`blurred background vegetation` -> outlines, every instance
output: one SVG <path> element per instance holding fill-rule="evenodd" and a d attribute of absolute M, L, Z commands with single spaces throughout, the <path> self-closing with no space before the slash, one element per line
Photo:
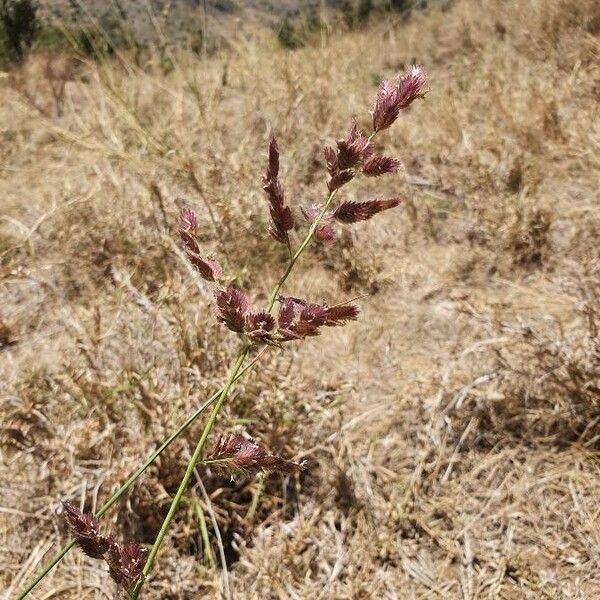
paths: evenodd
<path fill-rule="evenodd" d="M 452 0 L 355 0 L 244 2 L 232 0 L 155 0 L 151 3 L 141 3 L 130 0 L 115 0 L 111 2 L 70 0 L 0 0 L 0 67 L 5 68 L 22 63 L 29 52 L 36 51 L 58 53 L 75 50 L 87 56 L 109 55 L 116 50 L 134 50 L 137 54 L 170 44 L 184 45 L 197 52 L 211 53 L 230 44 L 231 27 L 250 21 L 253 26 L 258 24 L 271 28 L 281 47 L 291 50 L 322 41 L 323 36 L 364 27 L 371 20 L 384 19 L 394 12 L 409 20 L 413 11 L 425 9 L 432 5 L 448 7 Z M 219 22 L 219 26 L 211 28 L 213 20 Z"/>

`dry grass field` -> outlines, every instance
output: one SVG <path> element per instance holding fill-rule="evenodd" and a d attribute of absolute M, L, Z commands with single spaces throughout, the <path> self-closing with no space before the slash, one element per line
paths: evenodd
<path fill-rule="evenodd" d="M 213 319 L 211 290 L 190 270 L 177 239 L 177 212 L 181 197 L 200 214 L 203 244 L 223 260 L 227 276 L 260 303 L 286 264 L 286 252 L 266 234 L 267 206 L 260 189 L 269 135 L 276 132 L 282 154 L 282 179 L 293 210 L 322 200 L 327 191 L 322 145 L 344 134 L 352 116 L 367 125 L 377 82 L 417 62 L 427 68 L 430 92 L 377 139 L 380 148 L 404 161 L 401 174 L 377 180 L 357 180 L 340 191 L 344 199 L 402 196 L 402 206 L 345 233 L 335 245 L 310 249 L 287 287 L 287 293 L 333 302 L 360 296 L 361 319 L 300 344 L 268 350 L 227 401 L 216 432 L 245 431 L 281 455 L 309 461 L 300 477 L 235 478 L 202 468 L 209 503 L 196 485 L 189 490 L 142 597 L 149 600 L 221 598 L 224 592 L 219 550 L 225 555 L 231 597 L 249 599 L 477 599 L 591 599 L 600 598 L 600 5 L 593 0 L 456 1 L 448 10 L 417 13 L 407 22 L 382 19 L 359 31 L 334 35 L 294 52 L 281 50 L 271 36 L 232 40 L 231 49 L 204 59 L 182 52 L 138 66 L 118 59 L 74 65 L 37 55 L 17 74 L 0 79 L 0 588 L 10 600 L 68 538 L 60 500 L 94 511 L 161 440 L 222 384 L 240 342 Z M 202 427 L 198 422 L 160 458 L 103 520 L 108 529 L 145 544 L 152 544 Z M 73 550 L 29 596 L 35 600 L 116 598 L 118 594 L 102 563 Z M 211 508 L 221 531 L 220 545 L 209 522 L 212 551 L 203 542 L 198 514 Z"/>

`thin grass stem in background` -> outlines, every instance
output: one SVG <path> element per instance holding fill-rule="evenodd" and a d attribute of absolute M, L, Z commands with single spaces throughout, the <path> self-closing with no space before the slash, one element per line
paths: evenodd
<path fill-rule="evenodd" d="M 204 551 L 205 558 L 212 570 L 216 570 L 216 564 L 210 543 L 206 519 L 202 507 L 198 501 L 194 499 L 192 503 L 194 511 L 198 519 L 199 525 Z"/>
<path fill-rule="evenodd" d="M 197 469 L 195 467 L 194 472 L 195 478 L 199 487 L 212 523 L 214 533 L 217 541 L 217 545 L 219 552 L 219 556 L 221 564 L 224 592 L 227 600 L 230 600 L 231 596 L 229 585 L 228 572 L 223 541 L 217 521 L 215 513 L 213 509 L 211 500 L 202 481 Z"/>

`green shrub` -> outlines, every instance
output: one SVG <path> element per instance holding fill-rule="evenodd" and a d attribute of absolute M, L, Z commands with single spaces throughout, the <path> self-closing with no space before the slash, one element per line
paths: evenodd
<path fill-rule="evenodd" d="M 277 39 L 281 46 L 287 49 L 295 49 L 303 46 L 305 42 L 303 38 L 289 16 L 286 16 L 277 32 Z"/>
<path fill-rule="evenodd" d="M 357 11 L 357 19 L 361 22 L 366 21 L 369 17 L 373 9 L 373 4 L 372 0 L 359 0 Z"/>
<path fill-rule="evenodd" d="M 31 47 L 39 28 L 39 21 L 37 17 L 37 3 L 33 0 L 1 0 L 0 7 L 0 41 L 2 45 L 2 55 L 11 62 L 19 63 L 23 61 L 27 52 Z"/>

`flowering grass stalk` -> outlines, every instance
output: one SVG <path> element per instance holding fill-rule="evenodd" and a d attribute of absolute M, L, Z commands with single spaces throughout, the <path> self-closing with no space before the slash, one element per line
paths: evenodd
<path fill-rule="evenodd" d="M 280 293 L 299 259 L 313 240 L 334 243 L 336 236 L 333 224 L 351 225 L 371 218 L 380 212 L 399 206 L 400 198 L 377 199 L 360 202 L 344 201 L 331 211 L 333 202 L 340 189 L 360 173 L 370 178 L 399 171 L 400 162 L 394 158 L 376 155 L 372 140 L 377 133 L 391 126 L 402 110 L 424 94 L 425 75 L 421 67 L 414 66 L 404 76 L 380 83 L 373 110 L 373 132 L 367 137 L 354 122 L 346 137 L 336 142 L 337 148 L 326 147 L 324 153 L 329 179 L 327 183 L 328 195 L 323 205 L 301 209 L 305 219 L 310 223 L 308 231 L 296 251 L 292 252 L 289 232 L 296 227 L 293 213 L 285 201 L 284 191 L 279 179 L 279 150 L 274 137 L 269 144 L 267 169 L 263 179 L 263 188 L 269 205 L 270 221 L 269 232 L 276 241 L 287 246 L 290 253 L 290 260 L 284 272 L 272 288 L 265 311 L 255 311 L 245 293 L 232 286 L 215 289 L 216 319 L 243 338 L 243 343 L 223 388 L 204 405 L 215 402 L 154 543 L 149 553 L 135 542 L 124 544 L 112 536 L 107 537 L 100 533 L 97 521 L 93 515 L 81 513 L 67 504 L 64 508 L 79 546 L 90 556 L 104 559 L 114 580 L 126 591 L 132 600 L 137 599 L 152 568 L 192 476 L 202 456 L 221 409 L 234 383 L 248 367 L 243 366 L 251 348 L 269 345 L 280 347 L 286 343 L 319 335 L 323 327 L 342 326 L 359 316 L 358 306 L 344 302 L 330 306 L 292 297 L 281 297 Z M 256 442 L 239 435 L 220 437 L 205 463 L 247 472 L 274 471 L 290 474 L 305 468 L 303 463 L 294 463 L 268 451 Z M 202 253 L 196 235 L 199 227 L 196 215 L 185 207 L 180 214 L 180 236 L 189 261 L 204 279 L 218 285 L 224 271 L 215 259 Z M 132 484 L 158 454 L 133 475 Z M 271 314 L 278 300 L 280 304 L 276 318 Z M 23 598 L 44 574 L 18 598 Z M 169 443 L 181 433 L 181 429 L 169 438 Z M 118 496 L 107 503 L 106 511 L 116 500 Z M 67 553 L 69 545 L 53 564 Z"/>
<path fill-rule="evenodd" d="M 201 457 L 220 410 L 252 346 L 257 343 L 277 344 L 318 334 L 322 325 L 342 325 L 358 316 L 358 308 L 352 305 L 332 308 L 290 298 L 281 299 L 278 331 L 274 332 L 275 322 L 270 314 L 284 285 L 291 274 L 297 262 L 319 230 L 339 189 L 353 178 L 360 167 L 366 176 L 377 176 L 398 171 L 399 161 L 392 158 L 375 156 L 371 142 L 377 132 L 390 126 L 401 110 L 422 94 L 425 77 L 421 67 L 414 67 L 396 82 L 383 81 L 380 86 L 374 108 L 373 131 L 369 137 L 364 136 L 354 123 L 346 139 L 337 141 L 338 149 L 325 148 L 325 156 L 330 177 L 328 185 L 329 195 L 313 220 L 306 235 L 296 251 L 292 255 L 288 231 L 294 228 L 293 214 L 285 203 L 283 189 L 279 181 L 279 150 L 274 138 L 270 141 L 267 170 L 263 180 L 263 188 L 270 206 L 271 223 L 269 231 L 275 240 L 287 246 L 291 255 L 288 266 L 271 291 L 266 310 L 258 313 L 252 312 L 250 303 L 243 293 L 234 288 L 216 291 L 218 319 L 234 332 L 245 335 L 246 339 L 219 397 L 213 408 L 139 578 L 130 596 L 132 600 L 136 600 L 151 570 L 197 464 Z M 220 439 L 211 455 L 213 461 L 224 454 L 232 458 L 231 464 L 261 466 L 268 465 L 283 472 L 290 472 L 292 463 L 274 455 L 270 455 L 252 441 L 246 443 L 238 438 Z M 198 225 L 195 215 L 187 209 L 181 216 L 182 227 L 181 236 L 191 261 L 208 281 L 216 281 L 222 273 L 221 267 L 212 259 L 202 259 L 194 237 Z M 331 214 L 331 218 L 349 224 L 369 219 L 379 212 L 398 206 L 400 200 L 395 198 L 390 200 L 373 200 L 360 203 L 344 202 Z"/>
<path fill-rule="evenodd" d="M 169 509 L 138 581 L 131 594 L 132 600 L 137 599 L 147 577 L 151 571 L 160 547 L 176 513 L 182 498 L 204 449 L 208 438 L 213 428 L 220 410 L 247 356 L 252 344 L 247 342 L 241 350 L 226 382 L 211 412 L 209 418 L 187 467 L 182 480 Z M 318 217 L 309 230 L 302 243 L 292 257 L 286 270 L 273 288 L 269 298 L 267 312 L 271 311 L 275 304 L 279 292 L 291 273 L 295 264 L 310 242 L 319 223 Z M 326 212 L 336 192 L 331 192 L 321 212 L 321 216 Z"/>

